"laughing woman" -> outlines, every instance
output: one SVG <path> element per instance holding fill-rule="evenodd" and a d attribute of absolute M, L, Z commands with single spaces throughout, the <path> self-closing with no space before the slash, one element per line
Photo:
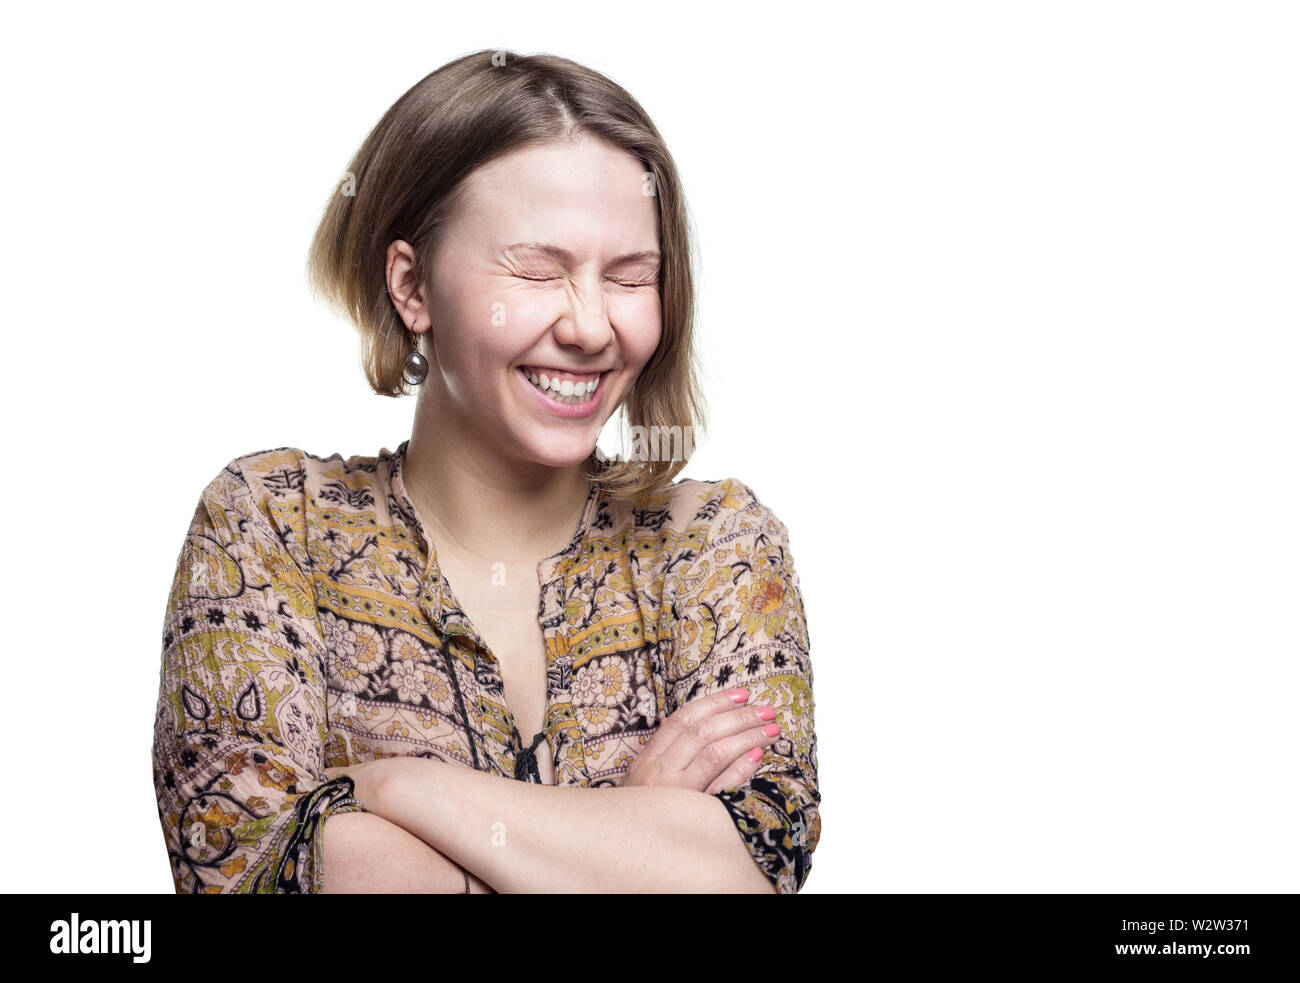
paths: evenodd
<path fill-rule="evenodd" d="M 678 479 L 703 405 L 695 377 L 691 248 L 679 175 L 657 129 L 636 100 L 608 78 L 563 58 L 482 52 L 446 64 L 401 96 L 362 144 L 326 209 L 309 256 L 313 285 L 362 332 L 366 380 L 382 396 L 419 392 L 410 438 L 378 454 L 324 457 L 286 446 L 235 457 L 203 490 L 181 551 L 166 612 L 152 763 L 159 812 L 177 892 L 798 892 L 821 834 L 808 629 L 786 527 L 743 481 Z M 634 436 L 630 457 L 607 459 L 595 449 L 603 425 L 621 406 Z"/>

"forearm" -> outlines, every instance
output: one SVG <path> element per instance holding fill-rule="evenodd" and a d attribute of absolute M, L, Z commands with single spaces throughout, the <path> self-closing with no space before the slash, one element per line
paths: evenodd
<path fill-rule="evenodd" d="M 323 830 L 325 874 L 322 893 L 465 893 L 465 877 L 459 865 L 407 830 L 374 813 L 351 812 L 328 817 Z"/>
<path fill-rule="evenodd" d="M 774 892 L 773 886 L 752 859 L 724 805 L 703 792 L 671 787 L 623 787 L 595 789 L 526 783 L 428 759 L 411 758 L 402 771 L 387 778 L 374 810 L 479 876 L 500 892 Z"/>

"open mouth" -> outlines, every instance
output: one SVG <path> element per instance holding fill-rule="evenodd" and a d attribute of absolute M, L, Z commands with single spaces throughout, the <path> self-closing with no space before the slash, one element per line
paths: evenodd
<path fill-rule="evenodd" d="M 558 384 L 544 373 L 535 373 L 521 366 L 518 370 L 529 384 L 551 402 L 567 406 L 580 406 L 595 403 L 606 373 L 588 380 L 581 380 L 576 383 L 567 380 Z"/>

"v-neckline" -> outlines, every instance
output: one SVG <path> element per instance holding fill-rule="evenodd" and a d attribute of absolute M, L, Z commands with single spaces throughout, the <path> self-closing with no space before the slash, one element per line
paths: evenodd
<path fill-rule="evenodd" d="M 404 481 L 404 466 L 410 438 L 401 442 L 394 453 L 391 468 L 391 484 L 407 514 L 404 518 L 412 525 L 422 543 L 425 554 L 421 587 L 429 585 L 431 571 L 436 561 L 437 550 L 420 517 Z M 539 590 L 543 590 L 553 581 L 561 563 L 576 551 L 591 526 L 597 511 L 600 497 L 598 485 L 589 480 L 587 496 L 577 524 L 566 545 L 537 563 Z M 486 649 L 485 641 L 470 620 L 460 603 L 449 580 L 439 565 L 438 581 L 432 585 L 437 593 L 435 609 L 440 611 L 444 583 L 455 608 L 462 613 L 459 621 L 463 631 Z"/>
<path fill-rule="evenodd" d="M 593 523 L 599 507 L 599 486 L 589 480 L 587 496 L 577 524 L 566 545 L 537 564 L 538 591 L 538 621 L 543 634 L 545 683 L 542 729 L 526 744 L 506 699 L 500 662 L 466 612 L 441 564 L 436 564 L 437 550 L 422 521 L 403 479 L 403 467 L 410 439 L 400 444 L 393 456 L 390 479 L 394 494 L 423 545 L 426 554 L 420 589 L 430 586 L 432 568 L 438 565 L 438 578 L 432 585 L 436 595 L 429 602 L 440 622 L 444 641 L 448 634 L 462 634 L 474 641 L 475 653 L 486 652 L 501 681 L 501 705 L 509 715 L 515 756 L 516 775 L 521 764 L 537 775 L 537 781 L 541 784 L 540 771 L 530 750 L 544 737 L 554 753 L 557 748 L 548 731 L 548 721 L 556 704 L 553 686 L 551 650 L 545 625 L 542 621 L 543 599 L 549 587 L 554 584 L 566 559 L 575 554 Z"/>

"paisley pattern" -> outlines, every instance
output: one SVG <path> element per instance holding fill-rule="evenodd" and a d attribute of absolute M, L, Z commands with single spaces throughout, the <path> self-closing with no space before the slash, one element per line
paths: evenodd
<path fill-rule="evenodd" d="M 417 755 L 514 778 L 523 742 L 505 700 L 498 663 L 457 602 L 401 481 L 405 441 L 393 453 L 327 458 L 285 447 L 242 455 L 226 466 L 203 490 L 178 559 L 165 617 L 153 757 L 158 808 L 177 893 L 316 893 L 324 886 L 323 825 L 330 815 L 364 810 L 348 777 L 326 780 L 324 768 L 397 755 Z M 783 732 L 747 783 L 716 793 L 754 860 L 780 894 L 803 887 L 821 831 L 808 631 L 786 528 L 746 485 L 733 478 L 715 481 L 684 480 L 629 504 L 611 503 L 593 487 L 569 546 L 538 564 L 539 608 L 547 659 L 546 735 L 554 754 L 555 784 L 591 788 L 616 787 L 663 720 L 683 704 L 717 690 L 747 686 L 752 702 L 773 705 Z"/>

